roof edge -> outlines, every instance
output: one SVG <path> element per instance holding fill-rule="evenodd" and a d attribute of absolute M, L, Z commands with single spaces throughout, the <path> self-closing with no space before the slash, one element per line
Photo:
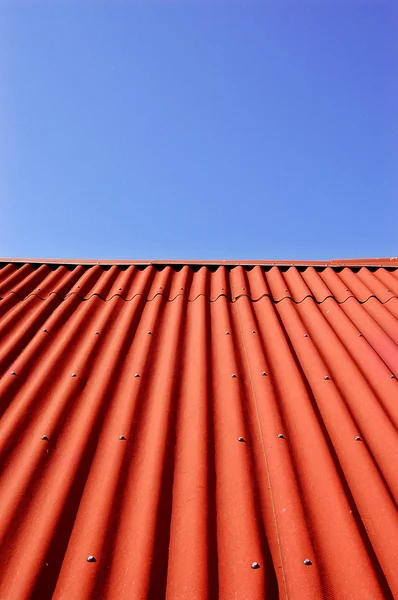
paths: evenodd
<path fill-rule="evenodd" d="M 132 265 L 149 266 L 154 265 L 169 266 L 181 266 L 185 265 L 206 266 L 285 266 L 297 266 L 304 267 L 308 266 L 331 267 L 342 267 L 346 266 L 353 267 L 369 266 L 376 267 L 385 267 L 398 266 L 398 257 L 392 257 L 390 258 L 337 259 L 329 260 L 278 260 L 274 261 L 266 260 L 187 260 L 180 259 L 164 260 L 144 260 L 140 259 L 136 260 L 132 259 L 115 260 L 101 259 L 96 260 L 92 259 L 62 259 L 34 258 L 0 258 L 0 263 L 33 264 L 76 265 L 108 265 Z"/>

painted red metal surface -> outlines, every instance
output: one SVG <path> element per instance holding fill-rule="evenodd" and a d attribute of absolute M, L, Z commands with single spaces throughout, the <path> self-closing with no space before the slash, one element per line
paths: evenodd
<path fill-rule="evenodd" d="M 398 269 L 374 267 L 370 268 L 265 267 L 230 267 L 109 265 L 5 264 L 0 271 L 0 599 L 138 599 L 198 600 L 207 599 L 398 599 L 398 438 Z"/>

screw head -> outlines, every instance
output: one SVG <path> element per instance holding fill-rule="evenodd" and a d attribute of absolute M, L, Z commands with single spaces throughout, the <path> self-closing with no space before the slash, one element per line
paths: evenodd
<path fill-rule="evenodd" d="M 235 378 L 238 376 L 235 374 L 230 375 L 233 377 L 231 378 Z"/>
<path fill-rule="evenodd" d="M 277 437 L 281 439 L 285 439 L 283 434 L 281 432 Z"/>
<path fill-rule="evenodd" d="M 140 375 L 139 373 L 135 373 L 134 376 L 135 377 L 137 378 L 141 376 Z"/>
<path fill-rule="evenodd" d="M 390 377 L 390 379 L 395 379 L 395 375 L 393 374 L 391 374 Z"/>
<path fill-rule="evenodd" d="M 224 287 L 219 288 L 223 291 L 224 289 Z"/>
<path fill-rule="evenodd" d="M 184 287 L 180 287 L 180 291 L 184 290 Z"/>
<path fill-rule="evenodd" d="M 39 288 L 37 288 L 37 291 L 41 291 L 41 289 Z"/>
<path fill-rule="evenodd" d="M 358 337 L 362 337 L 363 334 L 362 333 L 358 333 Z"/>
<path fill-rule="evenodd" d="M 152 335 L 152 331 L 148 330 L 150 331 L 147 331 L 147 335 Z"/>
<path fill-rule="evenodd" d="M 120 287 L 117 289 L 120 291 L 123 289 Z"/>
<path fill-rule="evenodd" d="M 303 563 L 306 565 L 312 565 L 312 561 L 309 559 L 307 558 L 303 560 Z"/>
<path fill-rule="evenodd" d="M 76 373 L 72 373 L 71 377 L 77 377 L 77 374 Z"/>
<path fill-rule="evenodd" d="M 304 337 L 308 337 L 308 334 L 304 334 Z"/>
<path fill-rule="evenodd" d="M 267 376 L 267 374 L 264 370 L 261 374 L 263 376 Z"/>
<path fill-rule="evenodd" d="M 42 440 L 46 441 L 50 440 L 49 439 L 47 435 L 43 435 L 41 438 Z"/>
<path fill-rule="evenodd" d="M 230 335 L 230 332 L 228 331 L 225 332 L 226 335 Z"/>
<path fill-rule="evenodd" d="M 86 560 L 91 563 L 96 562 L 96 560 L 94 556 L 93 555 L 89 555 Z"/>
<path fill-rule="evenodd" d="M 245 440 L 241 435 L 239 438 L 238 436 L 238 441 L 241 442 L 245 442 Z"/>
<path fill-rule="evenodd" d="M 362 437 L 357 436 L 353 439 L 356 441 L 362 441 L 361 438 Z"/>
<path fill-rule="evenodd" d="M 120 435 L 119 438 L 119 440 L 126 440 L 126 437 L 124 435 Z"/>
<path fill-rule="evenodd" d="M 243 291 L 247 288 L 244 287 L 242 287 L 242 291 Z"/>
<path fill-rule="evenodd" d="M 253 569 L 259 569 L 260 567 L 259 563 L 255 562 L 252 562 L 251 567 Z"/>
<path fill-rule="evenodd" d="M 159 286 L 159 290 L 160 288 L 162 291 L 163 287 L 164 286 Z"/>
<path fill-rule="evenodd" d="M 95 331 L 95 335 L 99 335 L 99 331 Z"/>
<path fill-rule="evenodd" d="M 11 371 L 10 374 L 15 376 L 18 374 L 14 371 Z"/>
<path fill-rule="evenodd" d="M 256 330 L 252 330 L 252 333 L 255 334 L 256 332 Z"/>
<path fill-rule="evenodd" d="M 391 290 L 389 289 L 385 290 L 388 292 L 391 292 Z"/>
<path fill-rule="evenodd" d="M 330 377 L 329 376 L 325 376 L 324 379 L 326 380 L 330 380 Z"/>
<path fill-rule="evenodd" d="M 48 333 L 48 331 L 45 327 L 43 330 L 44 333 Z"/>

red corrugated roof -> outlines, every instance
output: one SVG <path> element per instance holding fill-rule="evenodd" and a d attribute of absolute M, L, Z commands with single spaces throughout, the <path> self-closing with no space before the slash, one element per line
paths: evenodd
<path fill-rule="evenodd" d="M 371 260 L 364 266 L 281 265 L 229 266 L 117 264 L 100 266 L 32 263 L 3 265 L 0 271 L 0 447 L 0 599 L 177 599 L 371 599 L 398 598 L 398 438 L 398 270 L 389 262 L 379 269 Z"/>

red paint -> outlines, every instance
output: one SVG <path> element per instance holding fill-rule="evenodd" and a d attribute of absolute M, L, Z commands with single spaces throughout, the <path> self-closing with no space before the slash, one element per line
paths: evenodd
<path fill-rule="evenodd" d="M 366 268 L 375 264 L 394 265 L 394 260 L 363 261 L 361 269 L 295 263 L 302 269 L 257 262 L 252 268 L 217 262 L 212 269 L 191 262 L 177 270 L 172 263 L 145 266 L 145 262 L 103 265 L 42 263 L 8 264 L 0 268 L 0 595 L 1 599 L 154 599 L 181 600 L 223 598 L 271 599 L 398 598 L 397 442 L 398 402 L 398 373 L 398 270 Z"/>

